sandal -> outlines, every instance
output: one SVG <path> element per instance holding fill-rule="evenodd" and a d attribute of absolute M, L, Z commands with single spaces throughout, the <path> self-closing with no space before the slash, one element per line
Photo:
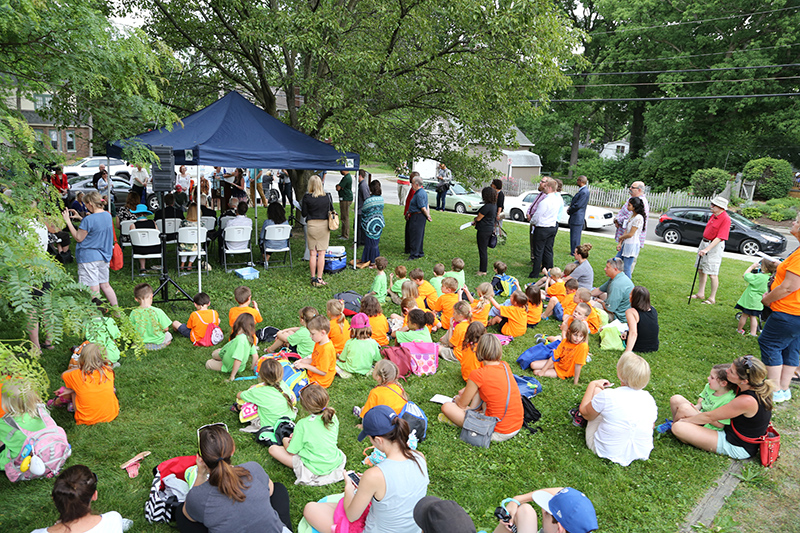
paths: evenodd
<path fill-rule="evenodd" d="M 311 278 L 311 286 L 314 287 L 320 287 L 323 285 L 319 282 L 321 281 L 317 278 Z"/>
<path fill-rule="evenodd" d="M 706 299 L 701 302 L 702 304 L 713 305 L 716 303 L 715 301 L 710 299 Z"/>

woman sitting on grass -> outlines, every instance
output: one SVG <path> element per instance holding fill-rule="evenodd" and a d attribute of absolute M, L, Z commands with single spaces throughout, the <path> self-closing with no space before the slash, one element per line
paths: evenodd
<path fill-rule="evenodd" d="M 765 435 L 771 419 L 773 404 L 772 393 L 776 386 L 772 381 L 766 379 L 767 371 L 763 363 L 751 354 L 734 360 L 727 372 L 727 380 L 738 387 L 737 395 L 732 401 L 716 409 L 679 420 L 672 425 L 672 432 L 681 441 L 701 449 L 736 459 L 747 459 L 759 453 L 759 444 L 746 443 L 738 437 L 737 432 L 747 438 L 754 439 Z M 725 425 L 723 431 L 716 431 L 703 425 L 730 418 L 730 425 Z"/>

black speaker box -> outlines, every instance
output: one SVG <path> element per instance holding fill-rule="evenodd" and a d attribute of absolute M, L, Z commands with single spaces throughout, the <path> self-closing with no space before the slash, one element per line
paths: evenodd
<path fill-rule="evenodd" d="M 174 188 L 176 180 L 176 175 L 174 169 L 174 160 L 173 147 L 169 146 L 151 146 L 151 150 L 157 155 L 159 161 L 152 164 L 152 183 L 154 192 L 171 192 Z"/>

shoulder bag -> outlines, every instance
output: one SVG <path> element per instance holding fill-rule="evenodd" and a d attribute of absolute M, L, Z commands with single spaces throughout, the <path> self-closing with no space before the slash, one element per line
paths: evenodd
<path fill-rule="evenodd" d="M 340 225 L 339 214 L 335 211 L 332 199 L 331 194 L 327 194 L 330 203 L 330 207 L 328 215 L 328 226 L 330 231 L 334 231 L 338 229 Z"/>
<path fill-rule="evenodd" d="M 496 424 L 506 416 L 510 398 L 511 383 L 508 368 L 504 366 L 507 380 L 507 396 L 503 418 L 491 417 L 480 413 L 475 409 L 467 409 L 460 437 L 460 439 L 474 446 L 489 448 L 491 442 L 491 438 Z"/>
<path fill-rule="evenodd" d="M 771 467 L 780 455 L 780 435 L 770 421 L 765 435 L 757 438 L 753 438 L 745 437 L 736 430 L 731 419 L 731 427 L 739 439 L 750 444 L 759 444 L 760 460 L 763 467 Z"/>

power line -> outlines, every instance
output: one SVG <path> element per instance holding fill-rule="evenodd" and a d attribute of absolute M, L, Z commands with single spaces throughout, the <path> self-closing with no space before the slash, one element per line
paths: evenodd
<path fill-rule="evenodd" d="M 701 80 L 687 81 L 665 82 L 651 82 L 633 83 L 611 84 L 592 84 L 572 85 L 572 87 L 577 88 L 608 87 L 618 87 L 639 86 L 684 85 L 710 83 L 733 82 L 760 81 L 770 81 L 796 79 L 800 78 L 800 76 L 788 76 L 784 77 L 752 78 L 730 80 L 726 79 L 718 80 Z"/>
<path fill-rule="evenodd" d="M 596 76 L 619 75 L 636 75 L 655 74 L 676 73 L 699 72 L 711 72 L 733 70 L 744 70 L 770 68 L 774 68 L 793 67 L 800 66 L 800 63 L 791 63 L 793 64 L 770 65 L 731 67 L 726 67 L 695 69 L 662 70 L 654 71 L 641 71 L 619 72 L 599 72 L 577 73 L 567 74 L 565 75 L 571 77 L 580 76 Z"/>
<path fill-rule="evenodd" d="M 737 53 L 761 51 L 766 50 L 782 48 L 789 48 L 797 46 L 800 46 L 800 43 L 793 43 L 795 44 L 779 45 L 773 46 L 726 51 L 715 52 L 711 53 L 686 55 L 658 58 L 630 59 L 626 60 L 612 61 L 602 63 L 605 65 L 610 65 L 624 63 L 649 62 L 663 61 L 681 59 L 685 59 Z"/>
<path fill-rule="evenodd" d="M 592 32 L 591 35 L 602 35 L 635 31 L 672 27 L 689 24 L 701 24 L 707 22 L 711 22 L 725 20 L 729 20 L 737 18 L 751 17 L 752 16 L 799 9 L 800 6 L 788 7 L 771 10 L 762 11 L 744 14 L 733 15 L 722 17 L 689 21 L 680 21 L 659 25 L 634 28 L 622 28 L 610 31 L 602 32 Z"/>
<path fill-rule="evenodd" d="M 739 99 L 769 97 L 791 97 L 800 96 L 800 92 L 796 93 L 757 94 L 743 95 L 729 95 L 707 96 L 675 97 L 653 97 L 631 98 L 615 98 L 593 99 L 556 99 L 548 100 L 548 103 L 591 103 L 614 102 L 654 101 L 660 102 L 665 101 L 726 99 Z M 540 103 L 540 100 L 530 100 L 531 103 Z"/>

